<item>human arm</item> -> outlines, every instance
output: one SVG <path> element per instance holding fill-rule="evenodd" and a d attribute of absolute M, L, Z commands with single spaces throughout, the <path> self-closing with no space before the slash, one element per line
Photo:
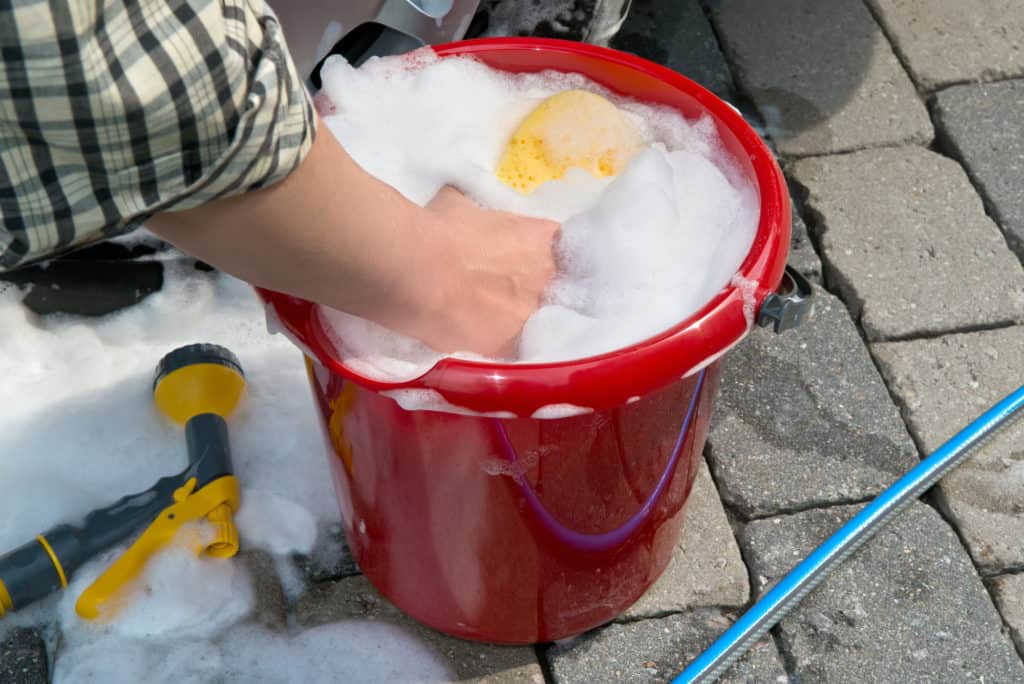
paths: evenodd
<path fill-rule="evenodd" d="M 485 354 L 508 353 L 525 320 L 536 308 L 546 285 L 554 273 L 553 241 L 558 224 L 484 209 L 450 188 L 443 189 L 427 207 L 419 207 L 360 168 L 329 133 L 318 135 L 308 155 L 286 179 L 272 186 L 183 211 L 158 214 L 146 223 L 155 232 L 189 253 L 253 284 L 299 296 L 371 320 L 421 340 L 440 351 L 472 351 Z"/>
<path fill-rule="evenodd" d="M 28 3 L 0 11 L 0 34 L 6 47 L 0 83 L 0 131 L 10 143 L 0 148 L 0 270 L 13 268 L 125 232 L 143 222 L 187 251 L 253 283 L 279 289 L 361 315 L 420 338 L 441 350 L 503 351 L 533 307 L 552 264 L 550 245 L 554 225 L 482 210 L 448 190 L 423 210 L 361 170 L 329 134 L 316 135 L 316 117 L 272 11 L 261 3 L 232 0 L 144 0 L 134 3 L 105 3 L 88 12 L 74 12 L 64 3 Z"/>

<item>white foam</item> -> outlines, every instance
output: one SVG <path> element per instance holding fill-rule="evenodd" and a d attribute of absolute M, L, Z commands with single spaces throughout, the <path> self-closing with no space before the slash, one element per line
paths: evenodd
<path fill-rule="evenodd" d="M 546 455 L 555 451 L 550 447 L 540 447 L 521 454 L 517 460 L 511 461 L 501 457 L 493 457 L 481 460 L 480 467 L 486 474 L 494 476 L 507 476 L 517 481 L 521 481 L 528 471 L 536 467 L 542 454 Z"/>
<path fill-rule="evenodd" d="M 583 407 L 566 403 L 554 404 L 544 406 L 536 410 L 531 417 L 535 419 L 559 419 L 592 413 L 593 409 L 589 407 Z"/>
<path fill-rule="evenodd" d="M 324 91 L 335 111 L 325 119 L 328 127 L 362 166 L 422 206 L 445 184 L 453 184 L 486 206 L 563 222 L 558 248 L 561 270 L 542 307 L 526 322 L 515 361 L 532 363 L 565 361 L 604 353 L 645 340 L 684 320 L 729 283 L 752 244 L 759 210 L 756 189 L 745 182 L 720 150 L 715 124 L 709 117 L 690 122 L 674 111 L 614 96 L 576 73 L 506 74 L 466 58 L 439 59 L 426 50 L 411 58 L 373 59 L 357 70 L 339 58 L 330 60 L 322 72 Z M 579 168 L 525 196 L 503 185 L 493 173 L 507 140 L 522 118 L 544 98 L 568 88 L 584 88 L 610 97 L 634 124 L 646 147 L 616 179 L 597 179 Z M 346 365 L 363 376 L 394 382 L 414 379 L 428 370 L 443 357 L 422 343 L 345 314 L 324 308 L 320 315 Z M 457 357 L 480 359 L 464 352 Z"/>
<path fill-rule="evenodd" d="M 74 604 L 81 593 L 116 558 L 121 548 L 105 554 L 79 572 L 62 598 L 59 611 L 65 632 L 106 636 L 115 641 L 124 638 L 142 638 L 171 641 L 184 637 L 211 638 L 244 617 L 252 610 L 254 595 L 249 578 L 242 564 L 232 560 L 198 556 L 179 541 L 149 558 L 141 576 L 111 599 L 111 605 L 117 606 L 116 618 L 108 622 L 84 623 L 74 612 Z"/>
<path fill-rule="evenodd" d="M 164 287 L 136 306 L 103 318 L 33 315 L 20 303 L 21 291 L 12 287 L 0 288 L 0 399 L 5 407 L 0 416 L 0 480 L 20 483 L 0 497 L 0 554 L 14 548 L 56 524 L 79 521 L 88 511 L 113 503 L 120 496 L 148 489 L 158 478 L 181 471 L 187 463 L 184 431 L 159 414 L 150 398 L 153 369 L 162 355 L 182 344 L 205 340 L 226 346 L 238 355 L 246 372 L 247 391 L 236 413 L 228 420 L 235 473 L 241 485 L 242 507 L 235 519 L 245 548 L 279 553 L 310 550 L 318 523 L 337 524 L 339 513 L 324 453 L 323 441 L 300 355 L 285 338 L 266 334 L 263 307 L 249 286 L 225 275 L 199 273 L 179 254 L 164 260 Z M 73 578 L 69 590 L 0 620 L 0 633 L 15 624 L 45 626 L 60 622 L 62 656 L 57 659 L 55 682 L 101 681 L 116 684 L 188 682 L 192 659 L 177 654 L 194 653 L 198 663 L 235 662 L 229 648 L 206 644 L 231 632 L 253 606 L 252 586 L 241 561 L 200 557 L 176 547 L 152 559 L 119 614 L 107 625 L 82 622 L 72 609 L 82 590 L 125 549 L 122 545 L 83 567 Z M 289 595 L 301 593 L 301 578 L 291 578 Z M 192 681 L 221 681 L 217 676 L 197 675 Z M 260 681 L 257 670 L 244 670 L 253 676 L 235 681 Z M 300 661 L 291 660 L 298 677 L 304 676 Z M 356 643 L 369 641 L 355 629 Z"/>
<path fill-rule="evenodd" d="M 428 646 L 400 628 L 385 623 L 357 620 L 347 620 L 315 627 L 293 636 L 277 633 L 252 625 L 240 626 L 215 639 L 183 638 L 156 643 L 146 638 L 126 638 L 115 644 L 99 635 L 92 639 L 79 639 L 63 644 L 54 672 L 55 683 L 105 682 L 187 684 L 227 684 L 331 682 L 450 682 L 455 678 Z"/>
<path fill-rule="evenodd" d="M 741 297 L 744 317 L 746 321 L 748 329 L 753 326 L 756 307 L 756 301 L 755 294 L 759 284 L 757 281 L 745 278 L 738 274 L 734 274 L 729 283 L 739 290 Z"/>
<path fill-rule="evenodd" d="M 276 554 L 299 553 L 310 553 L 316 540 L 317 518 L 303 505 L 270 491 L 247 488 L 242 492 L 242 504 L 234 518 L 242 542 L 249 548 L 263 548 Z"/>
<path fill-rule="evenodd" d="M 445 399 L 439 392 L 430 389 L 406 388 L 407 389 L 383 390 L 381 395 L 394 399 L 402 409 L 409 411 L 427 410 L 474 416 L 511 419 L 517 417 L 514 412 L 506 411 L 480 412 L 453 404 Z"/>

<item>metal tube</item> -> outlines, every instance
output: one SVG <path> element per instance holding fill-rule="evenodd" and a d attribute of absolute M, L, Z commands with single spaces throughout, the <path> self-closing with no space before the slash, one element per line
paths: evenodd
<path fill-rule="evenodd" d="M 1024 404 L 1023 385 L 970 424 L 877 497 L 798 565 L 752 607 L 709 648 L 673 680 L 673 684 L 683 684 L 713 682 L 811 591 L 838 565 L 868 540 L 892 518 L 967 458 L 973 451 L 1006 424 Z"/>

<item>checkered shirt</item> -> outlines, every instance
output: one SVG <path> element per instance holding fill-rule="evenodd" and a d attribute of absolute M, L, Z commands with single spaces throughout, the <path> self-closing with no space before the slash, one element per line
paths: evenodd
<path fill-rule="evenodd" d="M 0 0 L 0 271 L 132 229 L 156 212 L 184 209 L 274 183 L 285 177 L 307 153 L 315 134 L 316 119 L 308 93 L 289 56 L 280 25 L 267 3 L 255 0 Z"/>

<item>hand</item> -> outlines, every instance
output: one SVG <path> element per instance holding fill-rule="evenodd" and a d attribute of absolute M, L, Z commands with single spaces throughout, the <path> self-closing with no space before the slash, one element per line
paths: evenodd
<path fill-rule="evenodd" d="M 419 288 L 425 294 L 424 314 L 413 321 L 398 323 L 397 327 L 441 352 L 468 351 L 498 357 L 513 355 L 518 337 L 525 322 L 541 303 L 543 293 L 555 274 L 554 241 L 560 227 L 556 222 L 530 218 L 483 208 L 451 187 L 446 187 L 428 204 L 422 217 L 421 236 L 436 248 L 427 252 L 437 262 L 423 264 L 432 275 L 418 283 L 413 272 L 407 286 Z"/>

